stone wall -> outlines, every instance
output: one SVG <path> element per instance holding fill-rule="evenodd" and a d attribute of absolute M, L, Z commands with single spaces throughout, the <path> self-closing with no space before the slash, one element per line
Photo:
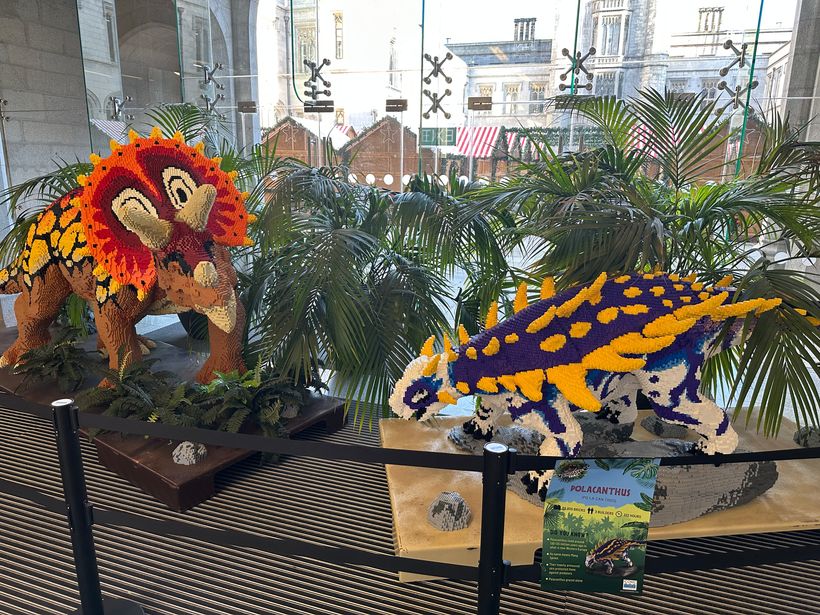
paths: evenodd
<path fill-rule="evenodd" d="M 86 158 L 90 145 L 85 90 L 76 4 L 65 0 L 3 0 L 0 4 L 0 97 L 9 100 L 5 110 L 10 120 L 5 123 L 11 183 L 16 183 L 53 169 L 52 160 L 61 158 L 70 161 L 77 157 Z"/>

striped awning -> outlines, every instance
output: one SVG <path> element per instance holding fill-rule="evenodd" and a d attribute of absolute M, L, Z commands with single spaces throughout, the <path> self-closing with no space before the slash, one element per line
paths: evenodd
<path fill-rule="evenodd" d="M 345 125 L 337 124 L 331 129 L 337 131 L 342 134 L 349 137 L 348 132 L 353 130 L 355 135 L 355 130 L 352 125 Z"/>
<path fill-rule="evenodd" d="M 475 158 L 488 158 L 500 148 L 499 135 L 501 127 L 497 126 L 471 126 L 458 128 L 456 147 L 456 153 L 465 156 L 471 156 Z M 529 147 L 532 158 L 537 158 L 537 152 L 534 147 L 530 146 L 528 138 L 524 135 L 508 130 L 505 135 L 507 144 L 507 153 L 515 156 L 522 155 Z"/>
<path fill-rule="evenodd" d="M 91 119 L 90 122 L 95 127 L 110 138 L 122 144 L 128 143 L 127 130 L 127 125 L 125 122 L 105 119 Z"/>
<path fill-rule="evenodd" d="M 479 158 L 486 158 L 490 157 L 496 147 L 496 143 L 500 129 L 500 126 L 470 126 L 458 128 L 456 143 L 457 154 L 470 157 Z"/>

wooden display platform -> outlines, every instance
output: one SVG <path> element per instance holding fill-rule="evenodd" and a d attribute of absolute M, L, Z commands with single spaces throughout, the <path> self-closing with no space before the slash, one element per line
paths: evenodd
<path fill-rule="evenodd" d="M 176 511 L 184 511 L 212 497 L 215 493 L 215 476 L 222 470 L 256 453 L 252 451 L 214 446 L 207 446 L 208 454 L 203 461 L 192 466 L 177 465 L 170 456 L 178 442 L 155 438 L 108 433 L 97 436 L 94 440 L 100 463 Z M 284 437 L 290 437 L 318 424 L 324 424 L 329 434 L 342 428 L 346 420 L 343 400 L 326 396 L 316 396 L 295 418 L 283 421 Z M 157 369 L 177 374 L 180 380 L 192 380 L 207 356 L 158 341 L 157 347 L 151 351 L 150 358 L 158 360 Z M 52 382 L 30 382 L 23 385 L 23 378 L 8 368 L 0 368 L 0 388 L 29 400 L 46 405 L 57 399 L 72 396 L 58 390 Z M 3 350 L 16 339 L 16 328 L 0 328 L 0 346 Z M 100 380 L 90 367 L 89 374 L 81 388 L 95 386 Z M 96 336 L 91 336 L 82 346 L 90 352 L 96 348 Z M 105 361 L 96 352 L 89 355 L 89 361 Z"/>
<path fill-rule="evenodd" d="M 477 473 L 388 465 L 386 471 L 393 513 L 395 549 L 398 556 L 474 566 L 478 563 L 481 520 L 481 475 Z M 780 478 L 771 489 L 748 504 L 713 513 L 683 523 L 650 528 L 649 539 L 655 540 L 816 529 L 820 528 L 820 494 L 814 487 L 820 474 L 820 459 L 777 462 Z M 542 510 L 507 490 L 504 557 L 515 565 L 533 564 L 535 550 L 542 547 Z M 381 420 L 380 426 L 382 447 L 454 453 L 464 453 L 447 439 L 447 432 L 467 419 L 463 417 L 439 417 L 435 425 L 397 419 Z M 427 522 L 427 509 L 441 491 L 458 491 L 472 509 L 473 518 L 469 526 L 463 530 L 444 532 L 436 529 Z M 797 448 L 792 439 L 795 425 L 784 418 L 779 438 L 767 439 L 740 424 L 734 425 L 740 436 L 740 447 L 756 451 Z M 638 417 L 633 436 L 637 441 L 657 438 L 639 426 L 645 412 Z M 427 580 L 433 577 L 399 572 L 399 581 Z"/>

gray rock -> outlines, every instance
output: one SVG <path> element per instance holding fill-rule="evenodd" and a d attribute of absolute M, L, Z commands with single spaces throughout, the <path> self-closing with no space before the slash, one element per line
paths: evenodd
<path fill-rule="evenodd" d="M 596 413 L 586 412 L 577 412 L 572 415 L 580 425 L 584 434 L 584 442 L 599 442 L 603 443 L 622 442 L 629 440 L 632 434 L 634 427 L 634 423 L 612 423 L 601 415 Z"/>
<path fill-rule="evenodd" d="M 428 522 L 434 527 L 442 531 L 452 531 L 466 528 L 469 524 L 472 518 L 472 513 L 467 503 L 458 492 L 443 492 L 438 495 L 428 509 Z"/>
<path fill-rule="evenodd" d="M 652 413 L 641 421 L 641 426 L 649 432 L 662 438 L 669 438 L 682 439 L 686 437 L 690 431 L 687 427 L 666 422 Z"/>
<path fill-rule="evenodd" d="M 299 413 L 300 407 L 296 404 L 288 403 L 290 404 L 286 404 L 281 414 L 281 418 L 286 419 L 291 419 L 296 417 Z"/>
<path fill-rule="evenodd" d="M 663 466 L 659 469 L 654 498 L 653 513 L 650 525 L 656 527 L 687 521 L 709 513 L 745 504 L 764 493 L 774 485 L 778 477 L 777 464 L 771 461 L 739 464 L 672 466 Z M 582 420 L 585 438 L 580 457 L 667 457 L 688 455 L 693 443 L 678 439 L 666 439 L 647 441 L 607 441 L 608 433 L 596 431 L 587 437 L 590 420 Z M 493 440 L 514 448 L 522 454 L 537 454 L 542 436 L 519 425 L 497 428 Z M 448 438 L 463 450 L 478 454 L 482 453 L 484 441 L 477 441 L 463 431 L 460 426 L 449 431 Z M 528 494 L 521 480 L 526 472 L 519 472 L 508 479 L 508 489 L 532 504 L 541 507 L 542 503 L 536 494 Z"/>
<path fill-rule="evenodd" d="M 193 465 L 203 460 L 207 457 L 207 449 L 203 444 L 186 441 L 179 444 L 172 453 L 172 459 L 174 463 L 181 465 Z"/>
<path fill-rule="evenodd" d="M 797 430 L 794 435 L 793 438 L 796 443 L 802 447 L 808 448 L 820 446 L 820 429 L 812 426 L 804 426 Z"/>

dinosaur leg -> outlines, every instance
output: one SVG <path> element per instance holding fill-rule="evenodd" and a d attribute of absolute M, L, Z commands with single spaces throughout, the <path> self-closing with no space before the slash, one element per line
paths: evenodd
<path fill-rule="evenodd" d="M 617 376 L 605 395 L 599 395 L 601 398 L 602 408 L 596 415 L 596 419 L 609 421 L 614 424 L 633 424 L 637 418 L 637 408 L 636 399 L 638 387 L 638 382 L 634 375 L 626 374 L 622 376 Z"/>
<path fill-rule="evenodd" d="M 579 453 L 583 438 L 583 434 L 580 426 L 571 413 L 569 402 L 560 394 L 555 400 L 552 406 L 542 406 L 520 417 L 519 422 L 527 428 L 533 429 L 543 435 L 544 439 L 539 449 L 539 455 L 550 456 L 573 457 Z M 554 470 L 533 470 L 522 478 L 522 482 L 526 485 L 528 493 L 537 493 L 542 501 L 546 499 L 547 486 Z"/>
<path fill-rule="evenodd" d="M 116 303 L 110 300 L 101 305 L 95 304 L 93 308 L 99 337 L 107 351 L 110 369 L 115 369 L 141 359 L 142 353 L 135 329 L 135 324 L 140 316 L 140 307 L 136 297 L 127 296 L 122 290 Z M 124 359 L 121 366 L 119 359 L 120 350 Z"/>
<path fill-rule="evenodd" d="M 144 356 L 150 355 L 150 349 L 156 348 L 156 342 L 146 337 L 138 335 L 141 353 Z M 97 343 L 97 350 L 103 358 L 108 358 L 108 350 L 101 337 L 98 336 Z"/>
<path fill-rule="evenodd" d="M 50 342 L 51 337 L 48 329 L 61 309 L 63 303 L 71 291 L 69 284 L 62 275 L 58 267 L 49 266 L 42 276 L 35 277 L 31 288 L 23 285 L 21 294 L 15 301 L 14 307 L 18 325 L 18 338 L 0 358 L 0 367 L 16 364 L 24 353 Z"/>
<path fill-rule="evenodd" d="M 641 372 L 639 376 L 641 387 L 645 392 L 654 412 L 665 421 L 691 428 L 701 436 L 695 447 L 697 451 L 709 454 L 733 452 L 737 445 L 738 438 L 725 411 L 719 407 L 711 400 L 700 393 L 700 364 L 693 364 L 683 361 L 663 370 Z"/>
<path fill-rule="evenodd" d="M 476 439 L 482 439 L 488 441 L 492 440 L 494 428 L 498 418 L 508 409 L 510 402 L 510 397 L 502 395 L 482 395 L 479 403 L 474 414 L 468 421 L 463 424 L 463 431 Z"/>
<path fill-rule="evenodd" d="M 235 324 L 230 332 L 225 332 L 208 319 L 208 330 L 210 349 L 210 355 L 196 377 L 197 381 L 201 383 L 209 383 L 215 376 L 215 372 L 228 373 L 235 371 L 242 373 L 246 371 L 242 355 L 245 315 L 244 307 L 240 300 L 236 300 L 236 319 Z"/>

